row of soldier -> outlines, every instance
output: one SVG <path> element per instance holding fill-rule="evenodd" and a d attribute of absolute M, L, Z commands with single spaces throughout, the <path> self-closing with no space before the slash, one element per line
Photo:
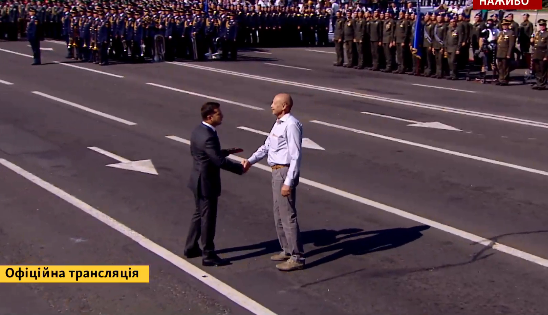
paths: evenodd
<path fill-rule="evenodd" d="M 533 33 L 533 25 L 528 19 L 528 14 L 524 14 L 524 20 L 519 26 L 513 19 L 513 14 L 508 14 L 504 22 L 498 21 L 498 16 L 494 15 L 484 23 L 479 14 L 475 16 L 475 24 L 470 23 L 469 12 L 458 15 L 446 14 L 442 12 L 422 14 L 418 17 L 412 12 L 400 12 L 397 21 L 390 12 L 353 12 L 348 10 L 345 18 L 342 13 L 337 12 L 334 35 L 337 58 L 335 65 L 362 69 L 367 66 L 374 71 L 380 70 L 385 72 L 404 73 L 440 78 L 457 79 L 460 70 L 469 70 L 475 64 L 469 62 L 482 51 L 482 39 L 485 29 L 492 28 L 500 30 L 500 36 L 496 39 L 499 43 L 498 48 L 490 58 L 489 65 L 495 65 L 498 75 L 497 84 L 507 85 L 514 58 L 518 59 L 529 52 Z M 417 55 L 413 45 L 417 18 L 421 19 L 417 49 L 422 50 Z M 487 70 L 482 66 L 482 75 Z M 542 69 L 538 73 L 542 75 Z"/>
<path fill-rule="evenodd" d="M 237 24 L 232 14 L 226 14 L 225 9 L 220 12 L 209 11 L 208 17 L 198 8 L 194 9 L 194 15 L 189 11 L 158 7 L 150 11 L 128 10 L 124 12 L 123 8 L 115 5 L 108 7 L 97 6 L 93 8 L 72 8 L 67 4 L 61 19 L 62 30 L 61 34 L 66 42 L 68 50 L 68 58 L 107 65 L 110 58 L 120 61 L 142 61 L 147 57 L 157 61 L 164 60 L 173 60 L 177 57 L 199 60 L 203 60 L 207 52 L 215 55 L 221 47 L 222 51 L 222 58 L 228 59 L 229 53 L 231 59 L 236 59 L 237 46 L 235 42 L 237 33 Z"/>
<path fill-rule="evenodd" d="M 238 46 L 259 47 L 294 46 L 327 46 L 329 29 L 332 18 L 326 8 L 316 9 L 312 7 L 304 6 L 300 8 L 296 6 L 274 7 L 230 5 L 225 7 L 217 6 L 211 8 L 215 13 L 223 10 L 227 13 L 233 13 L 239 28 L 237 39 Z M 25 31 L 29 8 L 33 7 L 36 12 L 35 17 L 43 27 L 42 38 L 66 39 L 66 27 L 63 20 L 67 13 L 66 6 L 73 7 L 80 6 L 75 2 L 67 2 L 64 6 L 60 3 L 33 1 L 23 4 L 11 0 L 0 5 L 0 39 L 16 40 L 25 36 Z M 161 7 L 177 12 L 181 10 L 188 12 L 188 8 L 179 3 L 175 4 L 159 1 Z M 138 7 L 134 5 L 119 4 L 119 8 L 125 13 L 129 10 L 138 11 Z M 204 3 L 200 3 L 192 8 L 204 11 Z M 139 7 L 148 2 L 140 1 Z M 117 6 L 114 1 L 111 6 Z M 72 13 L 69 7 L 68 13 Z M 149 8 L 148 4 L 143 6 Z M 111 11 L 104 14 L 111 14 Z"/>

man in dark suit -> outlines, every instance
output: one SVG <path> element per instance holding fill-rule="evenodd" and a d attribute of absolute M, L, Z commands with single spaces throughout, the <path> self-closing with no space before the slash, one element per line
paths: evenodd
<path fill-rule="evenodd" d="M 218 198 L 221 194 L 221 186 L 220 169 L 226 170 L 241 175 L 245 172 L 242 164 L 233 162 L 225 157 L 231 154 L 244 151 L 240 149 L 221 150 L 220 142 L 215 128 L 221 124 L 223 117 L 219 103 L 209 102 L 201 107 L 202 123 L 196 127 L 192 133 L 190 146 L 193 159 L 193 166 L 188 186 L 195 195 L 196 210 L 192 217 L 185 247 L 184 255 L 188 258 L 202 257 L 202 265 L 207 266 L 219 266 L 227 263 L 215 254 L 214 239 L 216 226 L 217 206 Z M 200 248 L 198 242 L 200 237 L 203 247 L 203 254 Z"/>

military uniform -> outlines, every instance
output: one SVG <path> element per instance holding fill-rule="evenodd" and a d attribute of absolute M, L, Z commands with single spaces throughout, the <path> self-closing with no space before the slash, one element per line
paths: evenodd
<path fill-rule="evenodd" d="M 499 81 L 496 83 L 499 85 L 507 85 L 509 80 L 510 67 L 510 63 L 513 58 L 513 50 L 515 47 L 516 37 L 513 31 L 504 28 L 499 34 L 497 40 L 497 53 L 496 53 L 498 72 L 499 70 Z M 502 25 L 511 25 L 511 22 L 507 20 L 502 21 Z"/>
<path fill-rule="evenodd" d="M 460 53 L 461 44 L 462 44 L 464 36 L 462 27 L 457 26 L 456 21 L 453 20 L 451 24 L 447 29 L 445 40 L 444 50 L 447 56 L 450 73 L 449 79 L 457 80 L 457 76 L 458 68 L 457 69 L 458 62 L 458 58 L 457 58 Z"/>
<path fill-rule="evenodd" d="M 371 70 L 378 71 L 380 67 L 379 57 L 380 57 L 379 51 L 380 51 L 382 47 L 383 25 L 383 21 L 379 19 L 379 13 L 378 11 L 374 13 L 373 19 L 369 23 L 368 33 L 370 40 L 372 66 Z"/>
<path fill-rule="evenodd" d="M 354 38 L 354 21 L 351 16 L 351 12 L 347 11 L 348 14 L 344 24 L 343 33 L 344 31 L 344 46 L 347 58 L 347 62 L 345 66 L 346 67 L 353 67 L 354 59 L 353 52 L 354 46 L 353 48 Z"/>
<path fill-rule="evenodd" d="M 29 10 L 32 14 L 29 19 L 26 29 L 27 38 L 31 46 L 33 53 L 33 57 L 34 61 L 32 65 L 41 65 L 40 37 L 39 31 L 40 25 L 38 17 L 33 14 L 37 11 L 33 8 Z"/>
<path fill-rule="evenodd" d="M 532 55 L 534 69 L 536 78 L 536 83 L 533 87 L 533 89 L 540 90 L 545 90 L 547 85 L 548 61 L 548 32 L 546 29 L 546 20 L 540 19 L 538 22 L 540 28 L 534 35 L 531 41 L 533 48 L 533 57 Z"/>
<path fill-rule="evenodd" d="M 444 77 L 444 49 L 445 41 L 447 33 L 447 27 L 442 20 L 442 16 L 441 15 L 437 17 L 436 25 L 435 23 L 433 31 L 433 36 L 434 40 L 432 44 L 433 53 L 435 57 L 436 64 L 435 69 L 436 67 L 436 75 L 433 77 L 440 79 Z"/>
<path fill-rule="evenodd" d="M 394 73 L 402 74 L 405 72 L 406 64 L 406 50 L 409 44 L 411 29 L 409 25 L 408 21 L 403 18 L 404 14 L 403 12 L 400 12 L 400 19 L 395 22 L 394 36 L 394 40 L 396 47 L 396 59 L 398 67 Z"/>
<path fill-rule="evenodd" d="M 384 72 L 392 72 L 392 68 L 394 61 L 393 57 L 394 53 L 393 48 L 394 48 L 395 40 L 394 35 L 396 27 L 396 23 L 387 12 L 387 16 L 383 23 L 383 29 L 382 42 L 384 55 L 386 63 L 385 69 L 381 70 Z"/>
<path fill-rule="evenodd" d="M 340 13 L 337 14 L 337 19 L 335 23 L 334 33 L 334 37 L 336 57 L 336 62 L 333 64 L 336 66 L 342 66 L 344 62 L 344 45 L 343 41 L 344 37 L 344 32 L 345 18 L 340 15 Z"/>
<path fill-rule="evenodd" d="M 356 69 L 365 69 L 364 50 L 364 43 L 366 28 L 366 22 L 363 17 L 363 13 L 360 13 L 358 17 L 354 21 L 354 39 L 356 47 L 357 57 L 357 64 Z"/>

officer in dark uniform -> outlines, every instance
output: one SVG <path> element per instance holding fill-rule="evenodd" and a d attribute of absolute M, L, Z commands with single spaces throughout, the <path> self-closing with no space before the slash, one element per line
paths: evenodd
<path fill-rule="evenodd" d="M 230 52 L 230 60 L 237 60 L 237 39 L 238 25 L 233 12 L 230 12 L 230 19 L 226 23 L 224 30 L 224 37 L 222 41 L 223 45 L 222 52 L 222 56 L 223 60 L 228 60 L 228 55 Z"/>
<path fill-rule="evenodd" d="M 108 65 L 108 47 L 110 40 L 110 22 L 108 18 L 106 18 L 104 12 L 99 12 L 100 20 L 97 26 L 97 42 L 100 54 L 100 65 Z"/>
<path fill-rule="evenodd" d="M 520 49 L 520 53 L 522 57 L 530 52 L 531 38 L 534 32 L 533 24 L 529 20 L 529 14 L 524 12 L 523 16 L 523 20 L 519 28 L 518 37 L 518 41 Z M 526 59 L 525 58 L 521 58 L 522 62 Z"/>
<path fill-rule="evenodd" d="M 40 41 L 40 37 L 39 30 L 40 26 L 39 21 L 35 14 L 36 14 L 36 10 L 32 7 L 29 9 L 30 17 L 29 22 L 28 22 L 26 31 L 28 40 L 32 48 L 34 61 L 32 65 L 40 65 L 41 63 Z"/>
<path fill-rule="evenodd" d="M 534 49 L 532 58 L 536 79 L 536 84 L 531 88 L 538 90 L 545 90 L 547 84 L 548 62 L 548 33 L 546 30 L 546 23 L 547 23 L 545 19 L 539 19 L 538 21 L 539 29 L 531 40 L 531 43 Z"/>
<path fill-rule="evenodd" d="M 513 52 L 515 47 L 516 37 L 513 31 L 509 30 L 508 28 L 511 24 L 511 22 L 505 19 L 501 24 L 502 26 L 502 30 L 499 34 L 497 40 L 497 51 L 496 56 L 497 60 L 497 64 L 499 72 L 499 80 L 496 85 L 508 85 L 510 70 L 510 64 L 513 59 Z"/>

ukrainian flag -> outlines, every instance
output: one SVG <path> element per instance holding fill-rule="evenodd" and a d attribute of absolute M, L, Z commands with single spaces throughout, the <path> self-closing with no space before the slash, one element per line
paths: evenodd
<path fill-rule="evenodd" d="M 423 36 L 422 17 L 419 0 L 418 2 L 417 0 L 417 9 L 415 25 L 414 32 L 414 38 L 412 46 L 412 52 L 417 58 L 421 59 L 422 55 L 422 51 L 421 44 L 423 40 Z"/>

